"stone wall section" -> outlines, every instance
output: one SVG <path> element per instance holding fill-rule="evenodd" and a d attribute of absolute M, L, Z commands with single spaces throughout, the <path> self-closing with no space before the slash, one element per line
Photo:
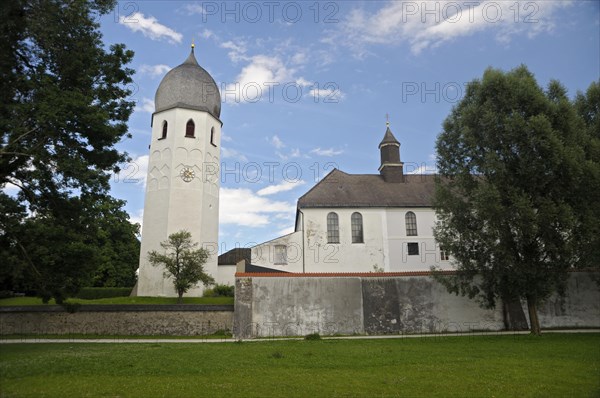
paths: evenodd
<path fill-rule="evenodd" d="M 157 335 L 195 336 L 211 334 L 221 330 L 231 331 L 233 323 L 233 306 L 228 305 L 216 306 L 184 305 L 155 306 L 151 305 L 135 306 L 124 305 L 104 306 L 90 306 L 81 306 L 74 312 L 69 312 L 60 306 L 0 307 L 0 335 L 25 334 L 82 334 L 105 335 Z"/>

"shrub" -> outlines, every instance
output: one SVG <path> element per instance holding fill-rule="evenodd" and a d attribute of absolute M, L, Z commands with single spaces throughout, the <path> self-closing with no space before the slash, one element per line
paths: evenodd
<path fill-rule="evenodd" d="M 312 333 L 305 336 L 305 340 L 321 340 L 321 337 L 319 333 L 315 332 L 316 333 Z"/>
<path fill-rule="evenodd" d="M 204 297 L 234 297 L 234 286 L 221 284 L 217 284 L 212 288 L 210 289 L 206 289 L 203 294 Z"/>
<path fill-rule="evenodd" d="M 132 291 L 131 287 L 124 288 L 114 287 L 90 287 L 86 288 L 82 288 L 76 296 L 77 298 L 90 300 L 97 299 L 119 297 L 128 297 Z"/>

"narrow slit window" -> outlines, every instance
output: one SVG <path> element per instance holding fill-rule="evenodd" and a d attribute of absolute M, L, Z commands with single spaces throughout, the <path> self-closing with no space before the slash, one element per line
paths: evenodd
<path fill-rule="evenodd" d="M 165 139 L 167 137 L 168 127 L 168 123 L 167 121 L 163 121 L 161 137 L 158 139 Z"/>
<path fill-rule="evenodd" d="M 187 123 L 186 126 L 186 131 L 185 136 L 188 137 L 194 138 L 195 136 L 195 125 L 193 121 L 193 120 L 190 119 Z"/>
<path fill-rule="evenodd" d="M 351 215 L 352 240 L 352 243 L 364 243 L 363 234 L 363 225 L 362 216 L 360 213 L 356 212 Z"/>
<path fill-rule="evenodd" d="M 340 243 L 339 236 L 339 219 L 337 213 L 332 212 L 327 215 L 327 242 L 331 244 L 335 244 Z"/>
<path fill-rule="evenodd" d="M 406 229 L 406 235 L 409 236 L 417 236 L 417 222 L 415 213 L 411 212 L 407 212 L 405 217 Z"/>
<path fill-rule="evenodd" d="M 215 134 L 214 127 L 211 127 L 210 137 L 210 141 L 211 145 L 215 146 L 215 147 L 217 146 L 215 142 Z"/>

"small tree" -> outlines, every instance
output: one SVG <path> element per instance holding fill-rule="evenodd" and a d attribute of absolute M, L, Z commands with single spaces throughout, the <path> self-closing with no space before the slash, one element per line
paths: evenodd
<path fill-rule="evenodd" d="M 148 260 L 154 266 L 165 266 L 164 277 L 172 277 L 174 286 L 178 294 L 178 303 L 182 303 L 183 294 L 196 283 L 201 282 L 206 286 L 216 283 L 211 276 L 204 272 L 204 265 L 208 257 L 208 251 L 202 248 L 196 249 L 198 244 L 192 241 L 191 233 L 187 231 L 180 231 L 169 235 L 167 241 L 161 243 L 161 247 L 165 250 L 164 254 L 154 251 L 148 252 Z"/>

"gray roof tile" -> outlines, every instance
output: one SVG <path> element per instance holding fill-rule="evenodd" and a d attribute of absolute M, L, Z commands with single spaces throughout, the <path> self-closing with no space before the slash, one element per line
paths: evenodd
<path fill-rule="evenodd" d="M 298 209 L 302 208 L 363 207 L 432 207 L 436 175 L 405 175 L 405 182 L 399 183 L 386 183 L 380 175 L 370 174 L 349 174 L 335 169 L 298 200 Z"/>

